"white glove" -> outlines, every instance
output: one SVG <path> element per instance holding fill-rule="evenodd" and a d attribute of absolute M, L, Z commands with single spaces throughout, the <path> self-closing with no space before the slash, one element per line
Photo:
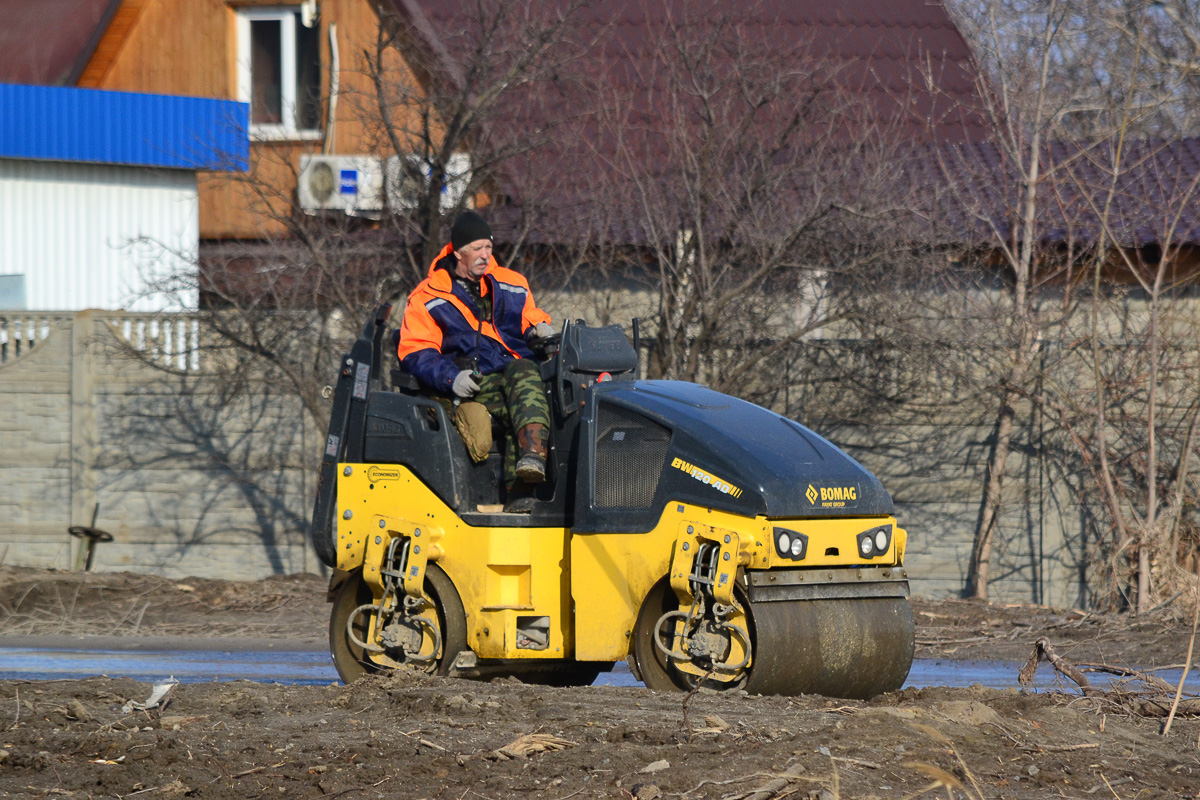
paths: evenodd
<path fill-rule="evenodd" d="M 478 391 L 480 387 L 472 377 L 471 370 L 461 370 L 452 382 L 452 390 L 458 397 L 466 399 L 472 397 Z"/>
<path fill-rule="evenodd" d="M 534 326 L 534 335 L 538 338 L 547 338 L 554 335 L 554 329 L 548 323 L 540 322 Z"/>

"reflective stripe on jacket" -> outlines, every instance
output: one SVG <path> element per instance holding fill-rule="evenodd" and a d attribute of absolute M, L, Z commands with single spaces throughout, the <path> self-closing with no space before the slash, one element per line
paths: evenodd
<path fill-rule="evenodd" d="M 451 245 L 447 245 L 431 264 L 428 276 L 410 293 L 402 322 L 398 351 L 403 368 L 417 377 L 422 384 L 442 392 L 449 392 L 459 370 L 474 366 L 483 375 L 499 372 L 512 358 L 532 358 L 533 354 L 526 344 L 523 333 L 540 322 L 550 323 L 550 316 L 537 307 L 525 278 L 516 272 L 502 267 L 492 258 L 481 280 L 480 295 L 491 295 L 492 318 L 480 321 L 474 301 L 453 279 L 454 259 Z"/>

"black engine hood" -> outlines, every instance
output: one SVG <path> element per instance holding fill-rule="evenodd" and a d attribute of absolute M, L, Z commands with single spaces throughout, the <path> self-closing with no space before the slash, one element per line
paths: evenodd
<path fill-rule="evenodd" d="M 775 519 L 854 516 L 880 516 L 893 514 L 893 501 L 878 479 L 839 448 L 804 426 L 766 409 L 696 384 L 674 381 L 605 382 L 594 386 L 585 408 L 590 436 L 584 437 L 584 464 L 592 464 L 602 471 L 609 464 L 624 462 L 620 449 L 626 439 L 622 421 L 631 411 L 670 431 L 669 442 L 662 436 L 665 457 L 656 453 L 662 464 L 653 502 L 637 514 L 633 508 L 605 507 L 592 489 L 606 478 L 600 473 L 576 495 L 585 502 L 576 507 L 575 528 L 585 530 L 649 530 L 647 512 L 656 519 L 666 501 L 686 502 L 751 516 L 762 515 Z M 641 432 L 632 432 L 629 439 L 645 440 Z M 632 458 L 644 460 L 644 445 Z"/>

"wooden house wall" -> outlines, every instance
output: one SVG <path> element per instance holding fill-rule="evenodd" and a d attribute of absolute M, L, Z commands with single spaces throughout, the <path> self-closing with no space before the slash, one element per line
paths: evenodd
<path fill-rule="evenodd" d="M 228 2 L 224 0 L 124 0 L 85 71 L 79 84 L 109 90 L 174 94 L 235 99 L 237 95 L 237 7 L 300 5 L 296 2 Z M 300 154 L 322 152 L 324 140 L 306 141 L 251 142 L 251 172 L 200 174 L 200 239 L 257 238 L 283 233 L 279 218 L 292 212 Z M 381 152 L 360 118 L 363 102 L 373 92 L 363 51 L 374 51 L 379 15 L 369 0 L 324 0 L 320 3 L 322 94 L 328 99 L 330 58 L 329 25 L 336 22 L 341 70 L 333 153 L 360 154 Z M 411 74 L 403 59 L 394 51 L 387 65 L 394 75 Z"/>

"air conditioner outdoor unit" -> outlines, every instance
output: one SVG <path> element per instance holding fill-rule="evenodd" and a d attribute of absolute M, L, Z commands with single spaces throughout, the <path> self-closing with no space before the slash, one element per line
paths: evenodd
<path fill-rule="evenodd" d="M 301 207 L 306 213 L 313 214 L 323 211 L 341 211 L 349 215 L 377 217 L 384 208 L 383 165 L 380 158 L 364 155 L 301 155 L 298 194 Z"/>
<path fill-rule="evenodd" d="M 402 156 L 391 156 L 386 161 L 388 206 L 394 210 L 413 210 L 423 201 L 431 170 L 427 160 L 421 156 L 409 154 Z M 471 175 L 471 156 L 465 152 L 451 155 L 446 167 L 447 179 L 441 194 L 440 205 L 441 211 L 448 211 L 458 206 L 467 190 Z"/>

